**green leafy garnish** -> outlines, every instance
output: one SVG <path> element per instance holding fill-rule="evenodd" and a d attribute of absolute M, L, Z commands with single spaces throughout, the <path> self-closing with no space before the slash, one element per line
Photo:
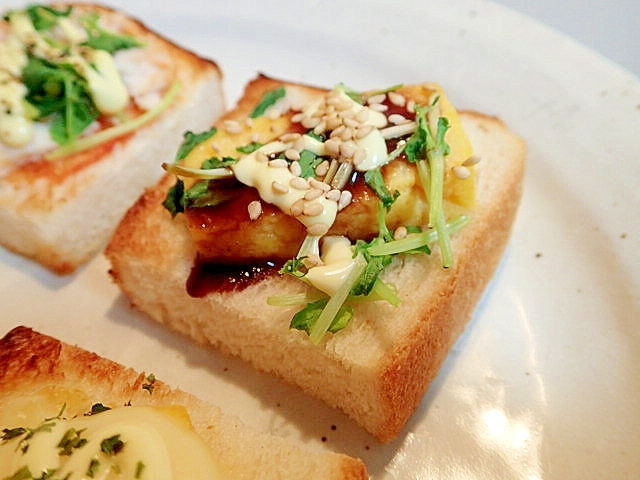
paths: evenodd
<path fill-rule="evenodd" d="M 59 455 L 68 456 L 72 454 L 74 449 L 80 448 L 86 444 L 88 440 L 81 437 L 83 430 L 78 430 L 71 428 L 66 431 L 61 439 L 57 445 L 57 447 L 59 450 Z"/>
<path fill-rule="evenodd" d="M 445 173 L 445 157 L 449 152 L 449 147 L 444 138 L 449 126 L 448 120 L 444 117 L 438 117 L 437 122 L 437 129 L 435 135 L 431 130 L 428 116 L 439 115 L 438 98 L 436 98 L 432 104 L 424 107 L 416 107 L 416 130 L 406 143 L 405 153 L 408 160 L 417 164 L 419 174 L 429 205 L 429 225 L 436 229 L 441 254 L 443 268 L 449 268 L 453 263 L 453 254 L 451 248 L 450 237 L 447 230 L 443 202 L 444 179 Z"/>
<path fill-rule="evenodd" d="M 106 438 L 102 440 L 100 445 L 101 451 L 109 455 L 115 455 L 119 453 L 124 447 L 124 442 L 120 439 L 120 435 L 116 433 L 116 435 Z"/>
<path fill-rule="evenodd" d="M 259 149 L 259 148 L 263 146 L 263 144 L 258 142 L 252 142 L 248 144 L 243 146 L 237 147 L 236 149 L 239 153 L 248 154 L 252 153 Z"/>
<path fill-rule="evenodd" d="M 198 133 L 197 134 L 190 131 L 186 131 L 183 135 L 183 140 L 176 154 L 176 161 L 182 160 L 199 144 L 212 137 L 217 133 L 217 129 L 214 127 L 209 130 Z"/>
<path fill-rule="evenodd" d="M 20 436 L 27 432 L 27 429 L 23 427 L 17 427 L 12 429 L 4 428 L 2 431 L 3 435 L 1 437 L 0 435 L 0 440 L 5 441 L 7 441 Z"/>
<path fill-rule="evenodd" d="M 32 475 L 28 467 L 28 466 L 25 465 L 19 469 L 12 475 L 8 477 L 7 477 L 3 480 L 33 480 L 34 477 Z"/>
<path fill-rule="evenodd" d="M 87 470 L 86 475 L 91 478 L 94 478 L 97 472 L 100 465 L 100 461 L 94 458 L 91 460 Z"/>
<path fill-rule="evenodd" d="M 146 377 L 146 382 L 142 384 L 141 388 L 149 392 L 149 394 L 152 394 L 154 390 L 155 386 L 156 379 L 154 374 L 152 373 Z"/>
<path fill-rule="evenodd" d="M 143 462 L 139 461 L 138 461 L 136 465 L 136 468 L 134 478 L 138 479 L 141 478 L 143 472 L 145 468 L 145 464 Z"/>
<path fill-rule="evenodd" d="M 294 315 L 290 324 L 290 328 L 301 330 L 311 334 L 330 299 L 324 298 L 309 303 L 301 310 Z M 334 333 L 342 329 L 346 326 L 353 315 L 353 309 L 347 305 L 342 305 L 331 321 L 327 331 Z"/>
<path fill-rule="evenodd" d="M 77 139 L 77 141 L 63 145 L 46 155 L 45 158 L 51 160 L 82 151 L 113 140 L 122 136 L 130 133 L 138 129 L 158 116 L 166 109 L 170 106 L 180 89 L 180 82 L 175 82 L 160 103 L 152 109 L 132 119 L 107 129 L 99 131 L 98 133 Z"/>
<path fill-rule="evenodd" d="M 143 46 L 142 42 L 129 35 L 116 34 L 106 30 L 98 25 L 99 16 L 97 12 L 93 12 L 83 19 L 83 23 L 86 29 L 88 36 L 88 40 L 82 44 L 95 49 L 104 50 L 111 53 L 120 50 Z"/>
<path fill-rule="evenodd" d="M 278 100 L 286 95 L 286 91 L 284 85 L 275 89 L 266 92 L 262 99 L 256 106 L 250 114 L 250 118 L 256 118 L 262 116 L 267 111 L 269 107 L 273 106 Z"/>
<path fill-rule="evenodd" d="M 380 168 L 365 171 L 364 179 L 367 184 L 371 187 L 380 199 L 387 210 L 388 211 L 400 194 L 397 190 L 393 193 L 390 192 L 384 181 Z"/>
<path fill-rule="evenodd" d="M 184 187 L 184 181 L 178 179 L 175 185 L 170 188 L 164 201 L 163 205 L 171 214 L 174 218 L 178 213 L 182 213 L 184 210 L 184 200 L 183 202 L 185 188 Z"/>
<path fill-rule="evenodd" d="M 26 7 L 26 12 L 37 31 L 42 31 L 50 29 L 56 25 L 59 17 L 68 17 L 72 10 L 71 5 L 64 9 L 59 10 L 49 6 L 43 5 L 31 5 Z"/>
<path fill-rule="evenodd" d="M 300 176 L 304 178 L 309 178 L 315 176 L 315 170 L 318 166 L 323 160 L 323 158 L 308 150 L 303 150 L 300 155 L 299 163 L 301 168 L 301 172 Z"/>
<path fill-rule="evenodd" d="M 38 111 L 37 120 L 49 117 L 52 119 L 50 130 L 51 137 L 60 145 L 66 145 L 72 142 L 94 121 L 99 117 L 99 113 L 91 98 L 86 80 L 77 73 L 74 68 L 67 64 L 56 65 L 40 58 L 29 56 L 28 61 L 22 72 L 23 83 L 27 89 L 26 101 Z"/>
<path fill-rule="evenodd" d="M 89 415 L 94 415 L 106 411 L 111 410 L 109 409 L 111 408 L 106 406 L 101 403 L 97 403 L 92 405 Z"/>

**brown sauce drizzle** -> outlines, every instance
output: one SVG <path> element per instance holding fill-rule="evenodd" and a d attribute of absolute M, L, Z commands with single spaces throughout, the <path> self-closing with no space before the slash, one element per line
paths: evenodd
<path fill-rule="evenodd" d="M 272 261 L 261 261 L 246 265 L 220 264 L 208 263 L 196 260 L 189 276 L 186 286 L 188 294 L 192 297 L 201 298 L 212 292 L 217 292 L 222 293 L 243 290 L 251 285 L 274 275 L 278 275 L 281 265 Z"/>

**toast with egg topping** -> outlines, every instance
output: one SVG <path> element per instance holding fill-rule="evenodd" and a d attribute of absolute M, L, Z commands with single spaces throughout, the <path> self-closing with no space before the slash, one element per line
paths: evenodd
<path fill-rule="evenodd" d="M 103 248 L 123 214 L 147 186 L 154 184 L 163 174 L 158 164 L 171 158 L 184 130 L 206 128 L 222 113 L 224 106 L 220 70 L 216 64 L 180 47 L 124 13 L 99 5 L 54 3 L 7 11 L 0 25 L 0 246 L 34 260 L 60 275 L 71 273 Z"/>
<path fill-rule="evenodd" d="M 256 431 L 211 405 L 183 391 L 172 389 L 150 374 L 140 373 L 95 354 L 24 327 L 16 327 L 0 340 L 0 474 L 4 478 L 109 478 L 108 469 L 120 472 L 119 478 L 154 479 L 293 479 L 354 480 L 368 478 L 364 464 L 358 459 L 324 450 L 311 450 L 278 437 Z"/>
<path fill-rule="evenodd" d="M 397 438 L 470 318 L 504 251 L 519 204 L 526 154 L 525 143 L 496 118 L 474 112 L 457 112 L 438 84 L 401 85 L 380 91 L 356 92 L 340 84 L 330 91 L 259 76 L 249 84 L 236 108 L 223 116 L 212 130 L 186 136 L 173 164 L 164 166 L 171 173 L 144 194 L 126 214 L 106 250 L 113 278 L 137 310 L 201 343 L 246 360 L 259 370 L 270 372 L 344 412 L 383 443 Z"/>

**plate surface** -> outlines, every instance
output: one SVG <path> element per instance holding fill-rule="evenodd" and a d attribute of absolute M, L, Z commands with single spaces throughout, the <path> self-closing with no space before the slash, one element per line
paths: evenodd
<path fill-rule="evenodd" d="M 565 479 L 640 478 L 640 236 L 638 183 L 640 179 L 640 82 L 633 76 L 567 38 L 491 2 L 470 0 L 394 2 L 390 0 L 284 2 L 214 2 L 183 0 L 160 7 L 121 0 L 109 2 L 130 12 L 177 42 L 217 61 L 225 73 L 225 86 L 230 106 L 256 72 L 329 87 L 341 81 L 357 89 L 433 80 L 442 84 L 456 106 L 497 115 L 529 142 L 529 160 L 524 197 L 509 248 L 498 271 L 464 336 L 460 339 L 403 435 L 393 444 L 380 445 L 342 415 L 265 375 L 255 373 L 242 363 L 199 348 L 134 313 L 107 276 L 108 263 L 101 255 L 72 277 L 59 278 L 20 258 L 0 250 L 0 335 L 22 323 L 141 370 L 151 371 L 168 383 L 208 399 L 257 427 L 316 447 L 342 451 L 364 459 L 374 479 Z"/>

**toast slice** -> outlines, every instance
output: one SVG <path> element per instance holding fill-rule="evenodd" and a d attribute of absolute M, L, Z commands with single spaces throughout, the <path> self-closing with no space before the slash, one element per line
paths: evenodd
<path fill-rule="evenodd" d="M 214 464 L 221 478 L 246 479 L 368 479 L 364 465 L 360 460 L 340 454 L 327 451 L 311 451 L 280 438 L 256 431 L 225 414 L 218 408 L 182 391 L 171 388 L 147 374 L 138 372 L 75 346 L 70 345 L 25 327 L 16 327 L 0 340 L 0 425 L 3 435 L 0 445 L 0 461 L 2 478 L 12 476 L 16 471 L 8 471 L 9 460 L 4 455 L 21 454 L 16 444 L 24 446 L 28 443 L 16 428 L 35 428 L 46 418 L 62 417 L 66 419 L 82 418 L 98 404 L 117 410 L 146 407 L 158 407 L 161 411 L 179 413 L 184 408 L 196 433 L 207 445 Z M 203 478 L 217 478 L 210 472 L 200 472 Z M 88 445 L 69 455 L 70 462 L 77 454 Z M 151 472 L 153 465 L 147 462 L 146 471 Z M 11 431 L 16 432 L 16 437 L 11 439 Z M 144 443 L 139 450 L 144 454 Z M 23 467 L 18 458 L 18 469 Z M 157 458 L 157 463 L 167 459 Z"/>
<path fill-rule="evenodd" d="M 106 250 L 113 278 L 137 310 L 198 342 L 242 358 L 259 370 L 273 373 L 285 381 L 297 385 L 306 392 L 347 413 L 352 419 L 382 442 L 390 441 L 398 436 L 418 405 L 453 344 L 463 331 L 500 260 L 508 240 L 520 200 L 526 153 L 524 142 L 496 118 L 474 112 L 460 112 L 459 121 L 480 161 L 474 168 L 475 207 L 466 210 L 471 222 L 450 238 L 455 262 L 448 268 L 443 268 L 439 247 L 434 245 L 432 254 L 398 254 L 380 276 L 384 282 L 395 286 L 399 302 L 396 306 L 384 301 L 361 301 L 353 306 L 354 315 L 346 327 L 336 333 L 328 333 L 315 345 L 305 332 L 289 327 L 298 308 L 269 305 L 267 300 L 314 290 L 290 275 L 264 275 L 243 283 L 241 278 L 233 278 L 234 286 L 221 286 L 217 277 L 204 291 L 194 293 L 192 284 L 200 253 L 184 214 L 171 215 L 163 205 L 169 191 L 177 181 L 171 176 L 165 177 L 156 187 L 149 189 L 126 214 Z M 291 105 L 320 95 L 322 91 L 308 86 L 288 83 L 260 76 L 249 84 L 236 109 L 225 115 L 217 125 L 222 129 L 241 123 L 265 94 L 284 85 Z M 268 242 L 269 235 L 253 236 L 243 225 L 229 229 L 240 231 L 252 245 Z M 236 210 L 238 216 L 243 219 L 247 211 Z M 224 243 L 224 231 L 215 240 Z M 346 229 L 357 221 L 350 217 Z"/>
<path fill-rule="evenodd" d="M 50 129 L 55 114 L 47 114 L 40 121 L 26 123 L 33 131 L 32 140 L 13 145 L 10 136 L 0 143 L 0 246 L 36 261 L 58 274 L 70 274 L 104 247 L 123 214 L 147 186 L 153 185 L 162 175 L 161 162 L 172 160 L 185 130 L 207 128 L 224 110 L 221 72 L 216 64 L 180 47 L 124 13 L 100 5 L 56 3 L 46 7 L 57 13 L 53 14 L 43 6 L 31 13 L 39 18 L 57 18 L 70 24 L 68 37 L 85 35 L 84 28 L 102 29 L 108 33 L 134 39 L 135 45 L 115 51 L 111 54 L 124 90 L 119 107 L 105 106 L 77 139 L 61 146 L 54 141 Z M 17 36 L 6 18 L 0 24 L 0 47 L 11 53 L 9 44 L 16 43 Z M 44 90 L 51 89 L 39 75 L 48 63 L 29 64 L 30 84 L 44 81 Z M 95 101 L 86 111 L 95 112 L 94 104 L 109 104 L 113 85 L 96 83 L 98 93 L 102 87 L 104 99 Z M 50 98 L 41 99 L 41 91 L 35 88 L 26 98 L 46 109 L 54 101 Z M 24 88 L 25 68 L 19 64 L 12 65 L 16 88 Z M 29 112 L 11 117 L 9 110 L 2 111 L 3 129 L 7 120 L 23 122 L 36 107 L 31 106 Z M 53 54 L 40 52 L 35 46 L 30 52 L 48 61 Z M 22 10 L 9 12 L 22 21 L 29 16 Z M 17 51 L 25 55 L 24 45 L 18 42 Z M 17 97 L 15 105 L 23 105 L 24 101 Z M 16 31 L 23 32 L 27 27 L 15 27 Z M 114 114 L 108 108 L 120 108 Z M 97 141 L 107 131 L 112 133 Z M 79 114 L 71 120 L 83 117 Z"/>

